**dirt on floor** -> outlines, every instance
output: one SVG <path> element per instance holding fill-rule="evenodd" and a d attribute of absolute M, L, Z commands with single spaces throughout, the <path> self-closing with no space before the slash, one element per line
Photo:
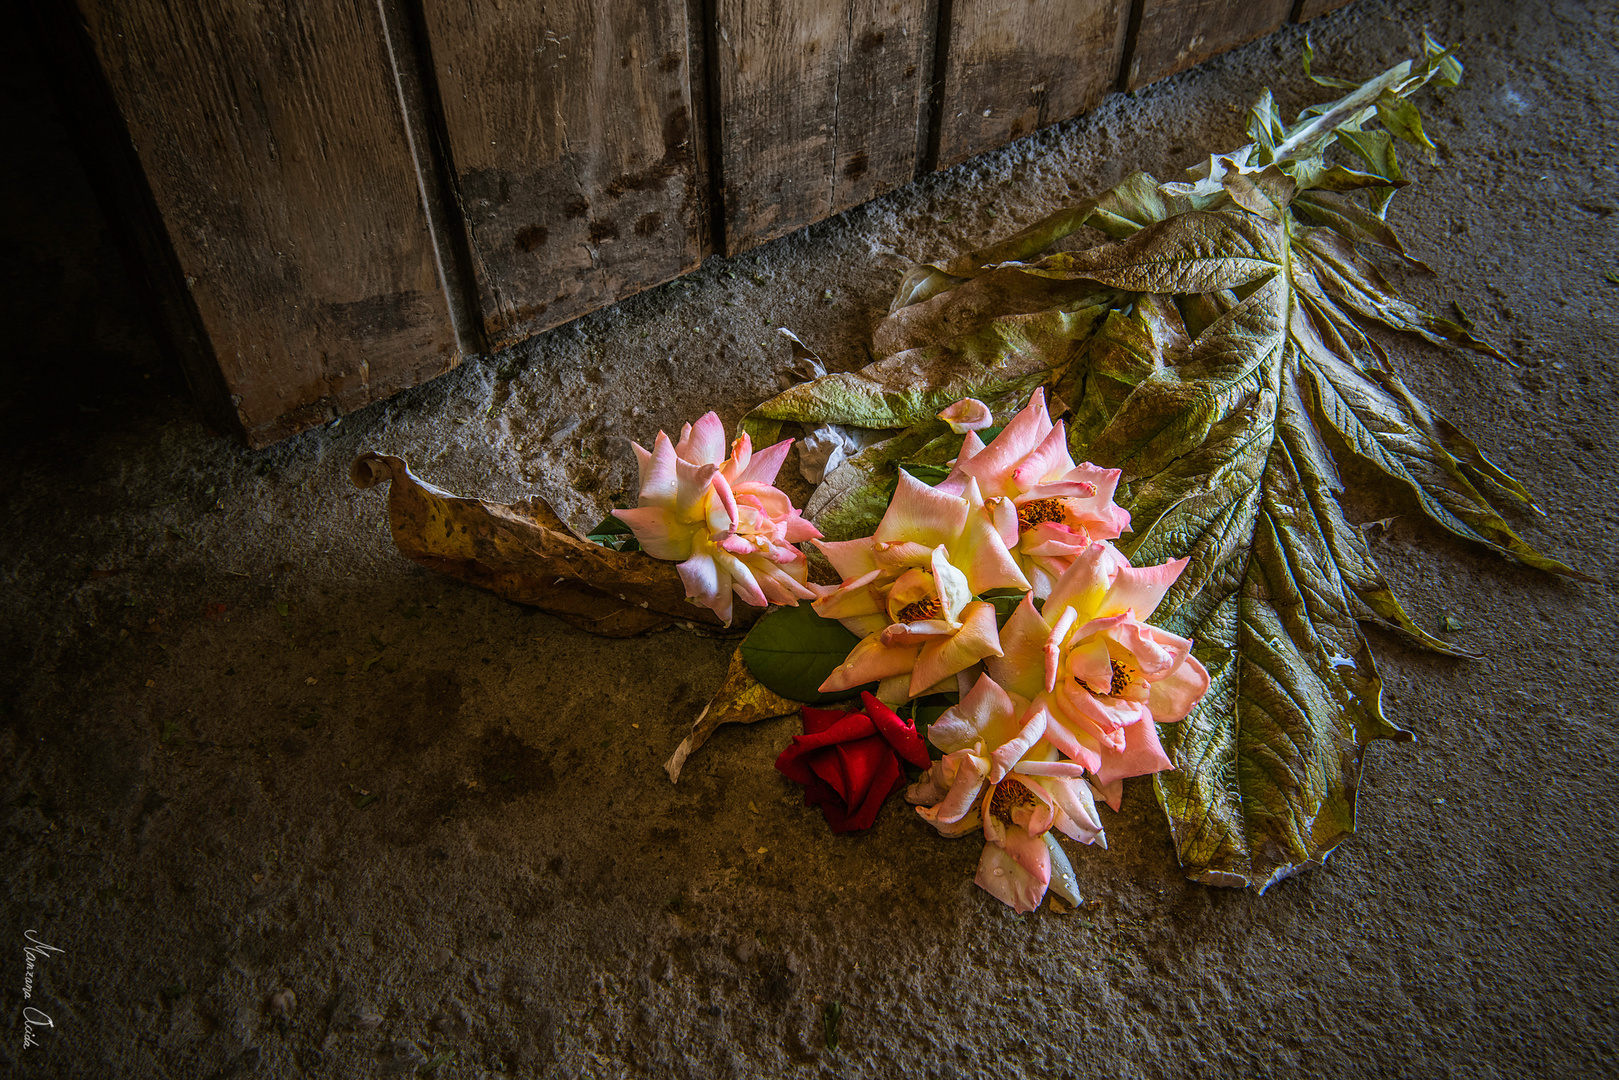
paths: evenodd
<path fill-rule="evenodd" d="M 351 487 L 347 467 L 365 449 L 399 454 L 440 487 L 502 501 L 538 493 L 582 526 L 635 486 L 629 446 L 713 408 L 730 424 L 779 387 L 789 326 L 839 369 L 858 366 L 907 260 L 944 257 L 1012 231 L 1141 167 L 1167 179 L 1205 153 L 1242 145 L 1244 109 L 1268 85 L 1288 112 L 1333 95 L 1300 74 L 1305 32 L 1296 27 L 787 238 L 669 284 L 260 453 L 203 429 L 150 337 L 26 56 L 6 66 L 8 146 L 31 148 L 3 182 L 9 376 L 0 401 L 7 527 L 0 567 L 0 868 L 1 1064 L 23 1077 L 438 1076 L 740 1077 L 1611 1076 L 1619 1071 L 1615 992 L 1615 695 L 1619 295 L 1619 25 L 1609 3 L 1363 0 L 1310 25 L 1319 70 L 1364 77 L 1414 53 L 1424 25 L 1467 64 L 1463 86 L 1423 101 L 1437 157 L 1412 163 L 1390 219 L 1434 275 L 1389 271 L 1433 310 L 1459 305 L 1516 363 L 1401 344 L 1395 362 L 1414 390 L 1528 484 L 1547 513 L 1512 517 L 1530 540 L 1602 579 L 1576 584 L 1503 561 L 1436 528 L 1398 491 L 1356 497 L 1352 519 L 1395 518 L 1373 549 L 1414 615 L 1487 659 L 1452 661 L 1375 634 L 1390 715 L 1418 740 L 1369 748 L 1356 833 L 1326 865 L 1258 895 L 1186 881 L 1148 782 L 1130 782 L 1106 850 L 1073 850 L 1083 907 L 1019 918 L 972 883 L 980 844 L 941 839 L 896 799 L 867 834 L 836 837 L 771 763 L 798 727 L 791 718 L 721 731 L 672 786 L 660 767 L 719 683 L 734 643 L 672 630 L 641 640 L 602 640 L 412 565 L 391 547 L 381 493 Z"/>

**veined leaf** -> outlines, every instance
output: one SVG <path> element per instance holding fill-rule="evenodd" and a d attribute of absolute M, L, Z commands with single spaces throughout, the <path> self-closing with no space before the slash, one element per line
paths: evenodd
<path fill-rule="evenodd" d="M 838 622 L 818 616 L 808 603 L 792 607 L 774 608 L 754 626 L 739 648 L 739 654 L 753 678 L 768 690 L 784 699 L 814 705 L 856 696 L 859 690 L 843 691 L 828 695 L 820 692 L 819 686 L 846 659 L 859 640 Z"/>
<path fill-rule="evenodd" d="M 1094 304 L 1073 309 L 1064 307 L 1004 316 L 935 344 L 905 350 L 854 373 L 835 373 L 794 387 L 761 404 L 744 422 L 765 420 L 844 424 L 877 429 L 906 427 L 933 420 L 938 411 L 969 395 L 986 401 L 1011 393 L 1028 394 L 1056 369 L 1066 366 L 1077 346 L 1105 314 L 1107 307 Z"/>
<path fill-rule="evenodd" d="M 1495 509 L 1491 493 L 1527 503 L 1531 494 L 1452 424 L 1431 414 L 1391 369 L 1388 356 L 1362 329 L 1370 322 L 1450 348 L 1501 355 L 1469 331 L 1402 298 L 1357 246 L 1368 243 L 1407 255 L 1382 213 L 1403 177 L 1394 138 L 1427 142 L 1411 94 L 1430 81 L 1449 86 L 1461 71 L 1448 52 L 1429 40 L 1423 61 L 1403 63 L 1285 126 L 1267 93 L 1249 115 L 1253 143 L 1188 170 L 1188 182 L 1157 185 L 1142 174 L 999 245 L 935 267 L 926 289 L 905 285 L 879 338 L 896 352 L 845 384 L 809 385 L 791 407 L 798 413 L 831 412 L 862 377 L 884 420 L 907 429 L 858 455 L 831 478 L 810 509 L 824 530 L 855 536 L 881 516 L 899 462 L 944 465 L 960 445 L 929 419 L 942 399 L 921 388 L 893 386 L 894 362 L 936 348 L 950 352 L 943 385 L 993 387 L 998 411 L 1033 381 L 1049 387 L 1054 408 L 1067 407 L 1072 454 L 1125 473 L 1117 498 L 1132 514 L 1134 529 L 1118 545 L 1139 566 L 1185 557 L 1189 563 L 1157 611 L 1167 629 L 1191 637 L 1214 682 L 1192 715 L 1159 731 L 1176 769 L 1155 776 L 1157 792 L 1187 874 L 1215 884 L 1265 886 L 1320 861 L 1352 832 L 1364 747 L 1371 740 L 1409 738 L 1382 715 L 1380 681 L 1362 624 L 1383 625 L 1436 652 L 1465 656 L 1411 619 L 1377 567 L 1364 536 L 1343 514 L 1337 455 L 1360 457 L 1409 494 L 1435 523 L 1527 564 L 1559 574 L 1583 576 L 1530 547 Z M 1034 358 L 1001 330 L 1022 320 L 1047 323 L 1082 301 L 1086 318 Z M 1118 243 L 1038 258 L 1036 244 L 1084 224 L 1101 228 Z"/>
<path fill-rule="evenodd" d="M 1081 278 L 1124 290 L 1151 293 L 1207 293 L 1248 284 L 1277 272 L 1282 265 L 1281 239 L 1273 224 L 1250 214 L 1189 211 L 1143 229 L 1116 245 L 1080 252 L 1060 253 L 1025 267 L 1028 273 L 1057 278 Z"/>

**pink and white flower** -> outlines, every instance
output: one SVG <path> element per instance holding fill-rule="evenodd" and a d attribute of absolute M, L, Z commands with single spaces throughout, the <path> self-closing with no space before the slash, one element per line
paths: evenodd
<path fill-rule="evenodd" d="M 944 420 L 954 433 L 960 434 L 983 429 L 993 425 L 993 416 L 989 407 L 979 400 L 970 397 L 959 400 L 937 414 L 938 419 Z"/>
<path fill-rule="evenodd" d="M 921 816 L 946 836 L 960 836 L 981 828 L 986 841 L 975 882 L 1021 913 L 1037 908 L 1049 887 L 1073 904 L 1079 903 L 1073 871 L 1052 829 L 1083 843 L 1107 844 L 1083 766 L 1065 758 L 1045 735 L 1053 719 L 1044 704 L 1009 693 L 990 677 L 984 675 L 958 705 L 946 711 L 929 729 L 929 741 L 946 753 L 906 794 Z"/>
<path fill-rule="evenodd" d="M 1188 562 L 1184 558 L 1154 567 L 1136 568 L 1110 544 L 1096 543 L 1084 550 L 1057 581 L 1041 610 L 1027 596 L 1001 631 L 1002 655 L 985 661 L 990 674 L 1010 692 L 1044 704 L 1051 717 L 1043 736 L 1066 756 L 1084 767 L 1116 810 L 1124 779 L 1173 767 L 1160 745 L 1155 724 L 1180 721 L 1196 706 L 1210 687 L 1209 673 L 1191 653 L 1192 641 L 1146 623 Z"/>
<path fill-rule="evenodd" d="M 631 529 L 643 550 L 655 558 L 676 562 L 689 599 L 711 609 L 728 624 L 732 620 L 734 595 L 759 608 L 772 603 L 789 606 L 818 595 L 807 586 L 807 558 L 794 544 L 822 535 L 772 483 L 792 445 L 790 438 L 754 454 L 748 434 L 739 437 L 727 448 L 723 424 L 713 411 L 694 424 L 684 425 L 677 443 L 660 430 L 651 452 L 632 442 L 639 461 L 641 486 L 637 508 L 613 511 Z"/>
<path fill-rule="evenodd" d="M 824 589 L 814 608 L 821 616 L 838 620 L 863 640 L 819 688 L 829 693 L 879 681 L 878 699 L 894 704 L 927 692 L 932 687 L 1000 651 L 993 604 L 972 597 L 997 588 L 1027 589 L 1029 585 L 986 514 L 975 482 L 968 481 L 963 494 L 942 493 L 901 471 L 895 496 L 873 536 L 849 541 L 817 543 L 844 580 L 840 586 Z"/>
<path fill-rule="evenodd" d="M 1115 539 L 1129 529 L 1130 514 L 1112 502 L 1121 473 L 1086 463 L 1076 465 L 1069 454 L 1064 423 L 1050 421 L 1043 388 L 1035 391 L 1026 407 L 986 446 L 969 431 L 952 473 L 940 486 L 941 490 L 963 492 L 969 479 L 977 482 L 997 530 L 1030 581 L 1035 595 L 1043 598 L 1074 557 L 1095 541 Z"/>

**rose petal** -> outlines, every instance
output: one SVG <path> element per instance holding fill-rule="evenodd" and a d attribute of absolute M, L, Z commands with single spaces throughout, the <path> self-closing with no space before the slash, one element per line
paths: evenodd
<path fill-rule="evenodd" d="M 1083 683 L 1095 693 L 1110 693 L 1113 679 L 1112 662 L 1105 639 L 1098 634 L 1071 649 L 1068 655 L 1067 674 Z"/>
<path fill-rule="evenodd" d="M 1100 743 L 1087 731 L 1076 732 L 1060 713 L 1051 711 L 1048 698 L 1048 711 L 1051 715 L 1045 735 L 1046 740 L 1063 753 L 1091 773 L 1095 773 L 1101 766 Z"/>
<path fill-rule="evenodd" d="M 1185 717 L 1207 693 L 1210 686 L 1210 676 L 1206 668 L 1194 657 L 1189 656 L 1167 676 L 1150 684 L 1148 706 L 1156 722 L 1163 723 L 1175 722 Z"/>
<path fill-rule="evenodd" d="M 1032 699 L 1044 689 L 1044 650 L 1051 629 L 1033 605 L 1031 596 L 1025 596 L 998 634 L 1003 656 L 984 660 L 986 668 L 995 681 L 1010 692 Z"/>
<path fill-rule="evenodd" d="M 929 556 L 935 545 L 958 536 L 967 522 L 969 506 L 960 498 L 938 492 L 901 469 L 896 491 L 874 537 L 879 545 L 911 542 L 925 545 Z"/>
<path fill-rule="evenodd" d="M 660 430 L 650 453 L 636 446 L 641 467 L 641 485 L 638 499 L 642 504 L 655 503 L 672 503 L 677 491 L 677 481 L 675 465 L 676 455 L 674 448 L 666 434 Z"/>
<path fill-rule="evenodd" d="M 931 560 L 933 580 L 937 598 L 947 619 L 953 623 L 959 620 L 963 610 L 972 599 L 973 590 L 966 576 L 950 562 L 949 553 L 942 543 L 933 550 Z"/>
<path fill-rule="evenodd" d="M 962 628 L 950 638 L 923 645 L 914 665 L 910 683 L 910 693 L 913 697 L 921 694 L 935 683 L 969 667 L 990 656 L 999 656 L 1000 651 L 994 606 L 988 602 L 978 601 L 968 605 L 962 613 Z"/>
<path fill-rule="evenodd" d="M 709 411 L 694 424 L 683 426 L 681 438 L 673 448 L 679 457 L 695 465 L 720 464 L 727 456 L 727 445 L 723 424 L 715 412 Z"/>
<path fill-rule="evenodd" d="M 1071 828 L 1064 833 L 1083 843 L 1092 843 L 1103 831 L 1089 783 L 1082 779 L 1070 778 L 1054 778 L 1043 781 L 1053 800 L 1062 810 Z"/>
<path fill-rule="evenodd" d="M 838 721 L 851 714 L 847 710 L 827 709 L 821 709 L 806 705 L 801 707 L 801 717 L 805 735 L 818 734 L 826 730 Z"/>
<path fill-rule="evenodd" d="M 880 569 L 874 558 L 874 539 L 869 537 L 846 541 L 817 541 L 816 546 L 833 566 L 841 578 L 847 581 Z"/>
<path fill-rule="evenodd" d="M 1014 736 L 995 749 L 991 755 L 991 767 L 987 780 L 992 783 L 999 783 L 1011 769 L 1044 735 L 1049 717 L 1045 708 L 1037 704 L 1031 706 L 1023 718 L 1022 727 Z"/>
<path fill-rule="evenodd" d="M 922 646 L 901 646 L 890 648 L 883 645 L 880 634 L 872 634 L 857 644 L 848 657 L 818 688 L 821 693 L 831 693 L 911 672 L 915 666 Z"/>
<path fill-rule="evenodd" d="M 972 689 L 959 703 L 947 709 L 929 728 L 928 740 L 944 752 L 963 750 L 979 742 L 990 742 L 985 734 L 997 726 L 1010 726 L 1014 719 L 1014 701 L 993 678 L 986 675 L 977 680 Z"/>
<path fill-rule="evenodd" d="M 987 493 L 994 495 L 1008 495 L 1017 494 L 1011 483 L 1012 472 L 1020 461 L 1043 441 L 1053 427 L 1046 410 L 1043 388 L 1037 388 L 1028 403 L 982 451 L 965 461 L 958 459 L 957 470 L 976 479 Z"/>
<path fill-rule="evenodd" d="M 690 527 L 676 521 L 668 509 L 654 505 L 627 509 L 617 509 L 611 512 L 627 525 L 648 555 L 654 558 L 670 561 L 680 561 L 692 556 L 694 532 Z"/>
<path fill-rule="evenodd" d="M 862 698 L 868 717 L 874 722 L 878 734 L 904 759 L 917 768 L 929 768 L 931 763 L 930 755 L 917 732 L 913 721 L 903 719 L 869 693 L 863 693 Z"/>
<path fill-rule="evenodd" d="M 1189 563 L 1189 559 L 1183 558 L 1152 567 L 1136 568 L 1127 564 L 1120 567 L 1105 597 L 1096 608 L 1099 614 L 1132 611 L 1138 619 L 1149 620 L 1164 596 Z"/>
<path fill-rule="evenodd" d="M 794 737 L 788 747 L 777 757 L 776 768 L 794 782 L 806 784 L 813 773 L 810 763 L 805 758 L 838 743 L 874 736 L 876 732 L 875 723 L 862 713 L 845 713 L 834 720 L 832 724 L 817 731 Z"/>
<path fill-rule="evenodd" d="M 1082 902 L 1077 886 L 1077 878 L 1068 859 L 1059 842 L 1049 832 L 1041 835 L 1050 853 L 1051 865 L 1049 890 L 1076 907 Z"/>
<path fill-rule="evenodd" d="M 753 452 L 750 459 L 734 479 L 734 483 L 739 486 L 744 483 L 772 484 L 792 447 L 793 439 L 788 439 L 779 442 L 765 449 Z"/>
<path fill-rule="evenodd" d="M 986 843 L 975 878 L 976 884 L 1021 914 L 1034 911 L 1043 899 L 1049 879 L 1049 864 L 1045 882 L 1025 870 L 1015 858 L 994 843 Z"/>
<path fill-rule="evenodd" d="M 1121 753 L 1102 754 L 1101 767 L 1097 770 L 1099 783 L 1104 786 L 1126 778 L 1154 773 L 1173 768 L 1160 743 L 1155 724 L 1149 715 L 1145 722 L 1132 724 L 1124 729 L 1125 747 Z"/>
<path fill-rule="evenodd" d="M 985 759 L 968 751 L 960 751 L 953 755 L 956 772 L 948 793 L 942 800 L 932 807 L 918 807 L 924 819 L 935 825 L 957 822 L 973 808 L 983 788 L 983 781 L 988 765 Z"/>
<path fill-rule="evenodd" d="M 968 397 L 956 402 L 937 414 L 938 418 L 945 421 L 954 433 L 963 434 L 992 426 L 994 417 L 987 405 L 976 399 Z"/>
<path fill-rule="evenodd" d="M 981 830 L 981 820 L 979 811 L 975 806 L 965 816 L 954 822 L 929 821 L 942 836 L 948 838 L 958 838 Z M 918 806 L 916 811 L 927 821 L 926 807 Z"/>
<path fill-rule="evenodd" d="M 1078 555 L 1069 568 L 1055 584 L 1042 613 L 1050 620 L 1065 606 L 1071 606 L 1080 613 L 1080 618 L 1087 621 L 1100 613 L 1102 600 L 1108 595 L 1109 587 L 1120 567 L 1129 565 L 1111 545 L 1097 542 Z"/>
<path fill-rule="evenodd" d="M 1048 478 L 1062 475 L 1074 467 L 1068 452 L 1064 423 L 1058 421 L 1046 434 L 1039 444 L 1024 457 L 1012 471 L 1011 478 L 1016 489 L 1026 492 Z"/>

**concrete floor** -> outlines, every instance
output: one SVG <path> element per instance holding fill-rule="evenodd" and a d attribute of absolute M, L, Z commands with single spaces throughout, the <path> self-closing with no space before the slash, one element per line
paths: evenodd
<path fill-rule="evenodd" d="M 503 500 L 538 492 L 583 524 L 634 483 L 628 445 L 715 407 L 729 423 L 773 391 L 789 354 L 773 327 L 789 325 L 839 367 L 857 366 L 907 257 L 940 257 L 993 238 L 1143 166 L 1166 180 L 1205 151 L 1241 145 L 1242 110 L 1268 84 L 1289 111 L 1325 95 L 1298 74 L 1303 32 L 1287 31 L 758 251 L 651 292 L 327 427 L 255 454 L 201 427 L 150 339 L 26 56 L 6 65 L 8 169 L 1 232 L 9 364 L 0 404 L 7 528 L 0 568 L 0 866 L 3 870 L 0 1064 L 22 1077 L 382 1076 L 436 1068 L 433 1076 L 1610 1076 L 1619 1071 L 1615 992 L 1615 594 L 1619 284 L 1619 33 L 1609 3 L 1365 0 L 1310 26 L 1321 70 L 1366 76 L 1409 54 L 1423 25 L 1461 51 L 1467 82 L 1424 108 L 1441 154 L 1396 201 L 1391 220 L 1436 274 L 1400 280 L 1435 309 L 1456 300 L 1520 366 L 1401 344 L 1397 361 L 1409 384 L 1535 490 L 1549 517 L 1513 519 L 1533 541 L 1604 579 L 1579 585 L 1506 563 L 1440 532 L 1397 492 L 1355 498 L 1352 520 L 1397 516 L 1374 550 L 1422 623 L 1454 615 L 1484 662 L 1447 661 L 1376 635 L 1392 715 L 1419 741 L 1370 748 L 1358 832 L 1326 866 L 1255 896 L 1186 882 L 1147 783 L 1131 782 L 1105 851 L 1074 852 L 1084 907 L 1019 919 L 971 883 L 979 845 L 940 839 L 896 801 L 867 835 L 835 837 L 770 765 L 797 721 L 721 731 L 672 787 L 660 767 L 723 675 L 731 644 L 672 631 L 647 640 L 603 641 L 414 567 L 391 550 L 381 494 L 350 487 L 347 464 L 367 448 L 400 454 L 441 487 Z M 62 951 L 40 956 L 24 1003 L 27 930 Z M 822 1022 L 833 1002 L 843 1009 L 837 1049 L 828 1049 Z M 53 1019 L 23 1047 L 25 1003 Z"/>

